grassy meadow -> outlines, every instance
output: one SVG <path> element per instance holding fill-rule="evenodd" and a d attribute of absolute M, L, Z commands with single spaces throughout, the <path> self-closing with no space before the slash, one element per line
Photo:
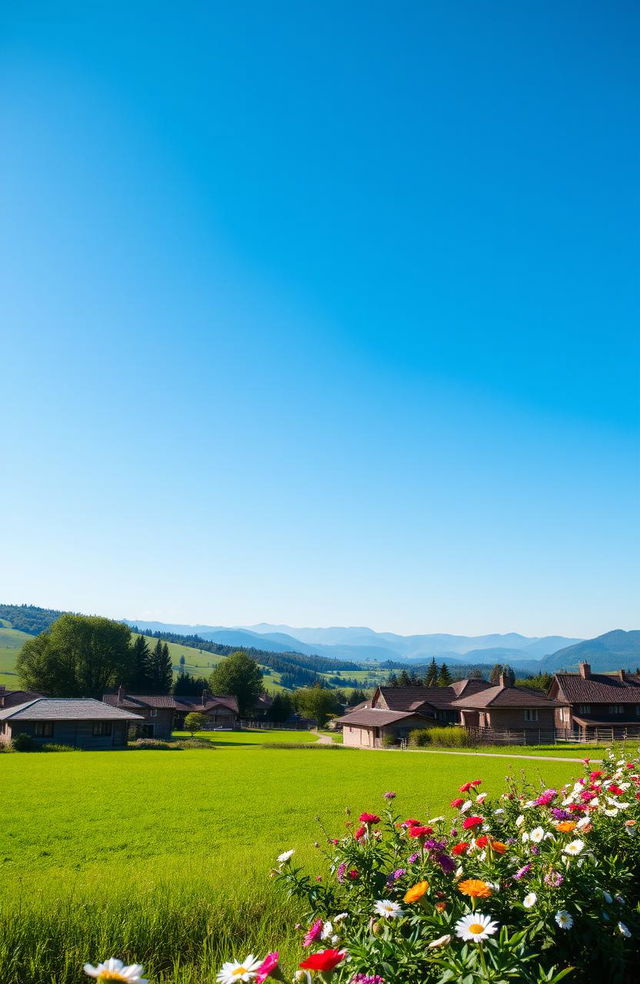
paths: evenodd
<path fill-rule="evenodd" d="M 0 755 L 0 782 L 3 794 L 0 851 L 3 874 L 0 890 L 0 961 L 2 984 L 71 984 L 80 981 L 82 962 L 116 956 L 145 963 L 152 981 L 176 984 L 212 984 L 222 958 L 281 946 L 291 969 L 299 954 L 291 930 L 299 915 L 278 893 L 267 875 L 277 854 L 290 847 L 320 875 L 323 865 L 312 843 L 323 836 L 314 817 L 320 817 L 331 835 L 344 831 L 345 806 L 356 812 L 383 808 L 382 792 L 396 790 L 399 813 L 427 818 L 446 811 L 453 793 L 464 780 L 481 776 L 488 791 L 500 791 L 510 770 L 546 784 L 562 783 L 577 771 L 575 765 L 547 760 L 538 762 L 442 755 L 390 754 L 339 749 L 268 749 L 256 740 L 276 740 L 275 733 L 254 732 L 238 745 L 233 734 L 218 733 L 213 750 L 92 752 Z M 277 740 L 312 740 L 312 736 L 285 732 Z"/>

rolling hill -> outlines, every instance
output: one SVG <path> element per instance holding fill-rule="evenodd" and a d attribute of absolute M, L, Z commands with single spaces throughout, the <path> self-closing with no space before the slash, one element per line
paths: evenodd
<path fill-rule="evenodd" d="M 541 666 L 543 672 L 553 672 L 560 669 L 575 670 L 580 662 L 589 662 L 593 671 L 602 672 L 620 669 L 634 669 L 640 665 L 640 630 L 623 631 L 618 629 L 560 650 L 542 660 Z"/>

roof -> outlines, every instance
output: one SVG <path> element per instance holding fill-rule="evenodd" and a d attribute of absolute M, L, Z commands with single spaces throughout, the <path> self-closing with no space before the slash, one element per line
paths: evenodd
<path fill-rule="evenodd" d="M 463 694 L 474 694 L 487 689 L 490 685 L 486 681 L 479 679 L 465 679 L 444 687 L 427 687 L 423 686 L 407 687 L 379 687 L 379 693 L 384 699 L 390 709 L 399 710 L 416 710 L 427 704 L 439 709 L 448 709 L 452 707 L 454 701 Z"/>
<path fill-rule="evenodd" d="M 544 696 L 538 692 L 529 688 L 500 686 L 490 687 L 469 697 L 464 696 L 453 702 L 452 707 L 463 709 L 480 709 L 488 707 L 496 708 L 500 707 L 511 708 L 553 708 L 566 702 L 553 700 Z"/>
<path fill-rule="evenodd" d="M 41 693 L 22 690 L 4 690 L 0 688 L 0 709 L 4 709 L 15 706 L 19 704 L 25 703 L 39 697 L 43 696 Z"/>
<path fill-rule="evenodd" d="M 554 675 L 559 687 L 560 694 L 570 703 L 626 703 L 633 704 L 640 703 L 640 677 L 630 674 L 625 674 L 625 678 L 603 674 L 592 674 L 587 678 L 583 678 L 580 674 L 558 673 Z"/>
<path fill-rule="evenodd" d="M 364 708 L 352 712 L 336 719 L 338 723 L 366 727 L 376 727 L 389 725 L 410 718 L 420 718 L 421 715 L 415 712 L 395 711 L 379 708 Z"/>
<path fill-rule="evenodd" d="M 105 704 L 101 701 L 89 698 L 37 698 L 22 704 L 0 710 L 0 720 L 141 720 L 140 716 Z"/>
<path fill-rule="evenodd" d="M 636 716 L 627 718 L 617 715 L 615 720 L 610 718 L 606 720 L 597 720 L 590 717 L 578 716 L 573 715 L 573 721 L 582 726 L 594 726 L 610 728 L 614 729 L 631 725 L 636 727 L 640 726 L 640 722 Z"/>
<path fill-rule="evenodd" d="M 216 696 L 209 696 L 203 701 L 201 696 L 146 695 L 126 694 L 121 696 L 117 693 L 103 695 L 103 702 L 112 706 L 142 712 L 147 708 L 166 709 L 184 712 L 197 711 L 205 712 L 224 707 L 233 712 L 238 713 L 237 697 L 228 695 Z"/>

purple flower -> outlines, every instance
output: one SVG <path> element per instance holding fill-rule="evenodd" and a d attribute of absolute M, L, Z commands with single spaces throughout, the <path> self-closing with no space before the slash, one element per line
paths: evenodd
<path fill-rule="evenodd" d="M 429 851 L 442 852 L 445 848 L 445 842 L 435 841 L 437 840 L 425 840 L 424 844 L 424 848 Z"/>
<path fill-rule="evenodd" d="M 385 984 L 383 977 L 376 975 L 369 975 L 358 973 L 351 978 L 349 984 Z"/>
<path fill-rule="evenodd" d="M 563 809 L 557 808 L 552 808 L 550 812 L 556 820 L 562 821 L 571 819 L 572 814 L 568 811 Z"/>
<path fill-rule="evenodd" d="M 418 853 L 414 853 L 409 856 L 408 861 L 409 864 L 412 864 L 419 860 L 420 856 L 420 854 Z"/>
<path fill-rule="evenodd" d="M 523 878 L 531 869 L 533 865 L 526 864 L 516 872 L 513 876 L 514 880 L 519 880 Z"/>
<path fill-rule="evenodd" d="M 456 861 L 448 855 L 444 853 L 436 855 L 435 859 L 441 868 L 445 873 L 453 873 L 456 869 Z"/>
<path fill-rule="evenodd" d="M 388 877 L 386 881 L 387 885 L 393 885 L 393 883 L 401 878 L 406 873 L 406 869 L 400 868 L 392 872 Z"/>
<path fill-rule="evenodd" d="M 395 798 L 397 793 L 393 792 L 385 792 L 383 795 L 385 799 L 391 800 Z M 358 975 L 356 976 L 360 976 L 362 975 Z"/>
<path fill-rule="evenodd" d="M 347 864 L 343 862 L 339 866 L 337 870 L 337 878 L 338 882 L 342 883 L 347 868 Z"/>
<path fill-rule="evenodd" d="M 540 850 L 538 846 L 539 845 L 533 844 L 530 849 L 532 854 L 534 855 L 538 855 Z"/>
<path fill-rule="evenodd" d="M 544 880 L 545 884 L 551 887 L 555 888 L 560 887 L 564 880 L 564 876 L 558 872 L 552 871 L 544 876 Z"/>

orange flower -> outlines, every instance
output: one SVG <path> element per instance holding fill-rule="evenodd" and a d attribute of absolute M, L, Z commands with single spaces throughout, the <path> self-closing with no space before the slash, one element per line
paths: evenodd
<path fill-rule="evenodd" d="M 576 822 L 570 821 L 564 821 L 556 824 L 556 830 L 562 833 L 571 833 L 577 826 Z"/>
<path fill-rule="evenodd" d="M 436 911 L 441 912 L 445 911 L 447 906 L 445 902 L 437 902 L 435 906 Z"/>
<path fill-rule="evenodd" d="M 508 848 L 506 844 L 502 842 L 498 841 L 492 841 L 490 845 L 493 851 L 499 854 L 504 854 Z"/>
<path fill-rule="evenodd" d="M 458 888 L 460 892 L 473 898 L 488 898 L 492 896 L 493 892 L 490 886 L 484 881 L 476 879 L 468 879 L 459 883 Z"/>
<path fill-rule="evenodd" d="M 429 887 L 429 883 L 426 881 L 421 881 L 407 890 L 404 896 L 404 902 L 410 903 L 419 901 L 427 891 Z"/>

